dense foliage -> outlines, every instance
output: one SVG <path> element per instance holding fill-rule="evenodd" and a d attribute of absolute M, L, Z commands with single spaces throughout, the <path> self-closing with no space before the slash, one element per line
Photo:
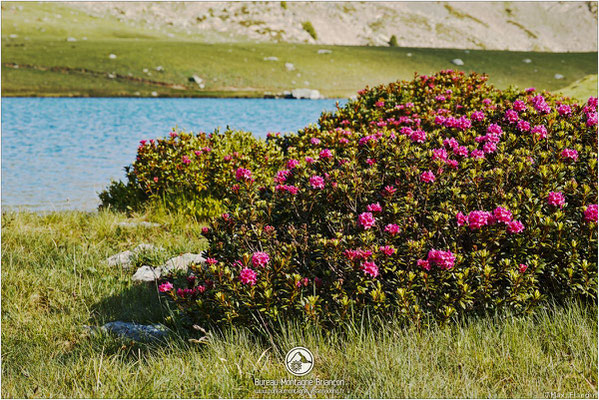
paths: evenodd
<path fill-rule="evenodd" d="M 196 134 L 172 131 L 167 138 L 142 140 L 139 146 L 136 161 L 130 166 L 126 167 L 127 182 L 113 182 L 109 188 L 99 195 L 104 208 L 110 207 L 123 211 L 138 209 L 147 202 L 160 201 L 167 207 L 181 209 L 185 212 L 203 217 L 213 216 L 215 211 L 223 209 L 227 203 L 222 201 L 227 187 L 237 168 L 245 168 L 254 171 L 253 179 L 266 182 L 266 177 L 272 175 L 271 165 L 277 165 L 281 156 L 272 143 L 257 139 L 248 132 L 226 130 L 223 134 L 218 131 L 208 134 L 203 132 Z"/>
<path fill-rule="evenodd" d="M 444 70 L 433 76 L 416 76 L 413 81 L 395 83 L 361 91 L 357 98 L 333 113 L 323 113 L 317 126 L 293 134 L 271 137 L 268 143 L 284 157 L 269 166 L 281 168 L 271 175 L 263 166 L 229 165 L 222 170 L 216 193 L 232 200 L 228 211 L 212 221 L 204 232 L 209 242 L 207 266 L 196 266 L 191 276 L 167 278 L 159 287 L 188 317 L 202 321 L 266 322 L 279 316 L 302 316 L 327 326 L 366 308 L 380 314 L 399 315 L 418 324 L 429 318 L 444 320 L 458 314 L 507 308 L 520 312 L 528 311 L 547 295 L 560 299 L 576 296 L 597 299 L 597 98 L 581 104 L 532 89 L 499 91 L 486 84 L 486 76 Z"/>

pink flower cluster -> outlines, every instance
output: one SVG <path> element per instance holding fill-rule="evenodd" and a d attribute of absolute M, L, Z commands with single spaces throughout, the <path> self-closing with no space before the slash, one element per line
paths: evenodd
<path fill-rule="evenodd" d="M 374 262 L 370 261 L 366 261 L 362 263 L 361 268 L 365 274 L 369 275 L 374 278 L 378 276 L 379 275 L 379 271 L 378 267 Z"/>
<path fill-rule="evenodd" d="M 449 269 L 453 268 L 455 261 L 456 257 L 451 251 L 447 251 L 431 249 L 428 254 L 427 260 L 418 260 L 417 263 L 418 266 L 428 271 L 430 270 L 432 265 L 435 265 L 443 269 Z"/>
<path fill-rule="evenodd" d="M 293 195 L 295 195 L 297 194 L 299 190 L 296 186 L 290 185 L 282 185 L 280 184 L 276 186 L 275 189 L 278 192 L 287 192 Z"/>
<path fill-rule="evenodd" d="M 312 188 L 315 189 L 324 189 L 325 186 L 324 179 L 320 176 L 315 175 L 315 176 L 310 177 L 309 181 Z"/>
<path fill-rule="evenodd" d="M 514 234 L 520 233 L 524 230 L 524 226 L 522 222 L 517 220 L 513 220 L 512 212 L 502 207 L 497 207 L 492 213 L 487 211 L 481 211 L 479 210 L 470 212 L 467 216 L 459 211 L 456 215 L 456 218 L 458 226 L 468 225 L 471 230 L 478 230 L 485 226 L 497 223 L 504 223 L 508 232 Z"/>
<path fill-rule="evenodd" d="M 560 192 L 549 192 L 547 199 L 548 204 L 551 206 L 555 206 L 561 208 L 564 206 L 565 202 L 565 196 Z"/>
<path fill-rule="evenodd" d="M 251 269 L 246 267 L 247 268 L 243 268 L 240 272 L 239 278 L 242 283 L 248 285 L 253 286 L 256 284 L 257 280 L 257 275 L 255 271 Z"/>
<path fill-rule="evenodd" d="M 366 259 L 372 255 L 372 251 L 368 250 L 364 250 L 360 248 L 356 248 L 358 249 L 351 249 L 345 250 L 344 254 L 347 259 L 351 261 L 358 260 L 362 259 L 362 260 Z"/>
<path fill-rule="evenodd" d="M 268 253 L 264 252 L 254 252 L 252 256 L 252 265 L 256 268 L 262 267 L 263 268 L 269 263 L 270 259 Z"/>
<path fill-rule="evenodd" d="M 365 230 L 369 229 L 375 225 L 376 221 L 374 217 L 371 212 L 365 212 L 361 214 L 360 214 L 358 218 L 359 223 Z"/>
<path fill-rule="evenodd" d="M 569 159 L 573 161 L 577 161 L 578 157 L 578 153 L 576 150 L 572 149 L 565 148 L 561 153 L 562 158 L 567 159 Z"/>
<path fill-rule="evenodd" d="M 241 167 L 236 170 L 236 180 L 240 181 L 242 180 L 249 181 L 253 180 L 252 178 L 252 174 L 250 170 L 243 168 L 242 169 Z"/>
<path fill-rule="evenodd" d="M 598 222 L 598 205 L 596 204 L 592 204 L 588 206 L 587 207 L 584 212 L 584 217 L 585 221 L 590 222 Z"/>

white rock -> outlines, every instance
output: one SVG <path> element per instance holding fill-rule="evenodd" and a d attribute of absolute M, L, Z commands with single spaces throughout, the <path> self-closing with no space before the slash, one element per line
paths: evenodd
<path fill-rule="evenodd" d="M 285 67 L 287 70 L 288 71 L 294 71 L 295 69 L 294 64 L 292 63 L 285 63 Z"/>
<path fill-rule="evenodd" d="M 278 57 L 272 56 L 268 56 L 270 57 L 264 57 L 264 61 L 277 61 L 279 60 Z"/>
<path fill-rule="evenodd" d="M 527 58 L 526 58 L 521 61 L 527 64 L 529 64 L 533 61 L 531 59 Z"/>
<path fill-rule="evenodd" d="M 163 275 L 176 270 L 187 270 L 187 268 L 193 264 L 202 264 L 206 261 L 202 254 L 185 253 L 185 254 L 170 259 L 161 267 Z"/>
<path fill-rule="evenodd" d="M 412 57 L 412 53 L 407 53 L 406 56 L 408 57 Z"/>
<path fill-rule="evenodd" d="M 153 227 L 159 227 L 160 225 L 161 224 L 146 221 L 134 222 L 122 221 L 117 224 L 118 226 L 125 227 L 137 227 L 139 226 L 148 228 Z"/>
<path fill-rule="evenodd" d="M 108 73 L 107 76 L 109 79 L 113 79 L 117 76 L 114 74 Z"/>
<path fill-rule="evenodd" d="M 110 54 L 109 57 L 109 59 L 115 59 L 118 57 L 114 54 Z"/>
<path fill-rule="evenodd" d="M 558 73 L 554 75 L 554 79 L 560 80 L 565 78 L 564 77 L 562 74 L 561 74 Z"/>
<path fill-rule="evenodd" d="M 17 34 L 10 34 L 9 37 L 14 39 L 15 38 L 19 37 L 18 36 Z"/>
<path fill-rule="evenodd" d="M 159 324 L 143 325 L 132 322 L 114 321 L 105 324 L 100 329 L 105 332 L 129 339 L 140 341 L 156 340 L 165 338 L 168 334 L 168 329 L 163 325 Z M 98 328 L 92 328 L 92 332 Z"/>
<path fill-rule="evenodd" d="M 190 82 L 195 82 L 198 86 L 202 84 L 203 83 L 203 79 L 197 75 L 192 75 L 189 79 Z"/>
<path fill-rule="evenodd" d="M 152 91 L 151 94 L 153 97 L 157 97 L 158 95 L 158 93 L 156 91 Z"/>
<path fill-rule="evenodd" d="M 148 73 L 150 71 L 146 68 L 144 68 L 143 71 L 144 73 Z"/>
<path fill-rule="evenodd" d="M 67 42 L 76 42 L 77 40 L 76 38 L 72 37 L 68 37 L 67 40 Z"/>
<path fill-rule="evenodd" d="M 299 89 L 293 89 L 291 93 L 292 97 L 298 99 L 321 99 L 322 97 L 319 91 L 314 89 L 301 88 Z"/>
<path fill-rule="evenodd" d="M 141 282 L 152 282 L 160 278 L 163 270 L 159 267 L 153 268 L 149 266 L 145 265 L 137 269 L 132 277 L 132 281 Z"/>
<path fill-rule="evenodd" d="M 154 69 L 159 72 L 164 72 L 164 67 L 162 66 L 158 66 Z"/>
<path fill-rule="evenodd" d="M 451 62 L 455 65 L 459 66 L 463 66 L 464 64 L 463 60 L 462 60 L 458 58 L 454 59 Z"/>
<path fill-rule="evenodd" d="M 319 49 L 317 52 L 317 54 L 331 54 L 332 52 L 332 50 L 326 49 Z"/>
<path fill-rule="evenodd" d="M 127 251 L 122 252 L 112 256 L 106 259 L 106 263 L 111 267 L 118 266 L 125 268 L 130 268 L 132 260 L 135 255 L 132 251 L 127 250 Z"/>

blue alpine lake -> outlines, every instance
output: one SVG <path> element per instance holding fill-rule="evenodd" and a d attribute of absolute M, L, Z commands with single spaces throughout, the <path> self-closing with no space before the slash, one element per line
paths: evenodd
<path fill-rule="evenodd" d="M 166 136 L 173 127 L 188 132 L 210 132 L 219 127 L 250 131 L 262 138 L 269 132 L 284 132 L 295 131 L 317 121 L 322 110 L 334 110 L 336 100 L 223 99 L 123 98 L 2 98 L 1 111 L 2 143 L 2 206 L 9 208 L 25 208 L 33 210 L 52 210 L 69 209 L 92 210 L 99 206 L 98 193 L 109 185 L 110 179 L 124 179 L 124 166 L 133 163 L 140 140 Z"/>

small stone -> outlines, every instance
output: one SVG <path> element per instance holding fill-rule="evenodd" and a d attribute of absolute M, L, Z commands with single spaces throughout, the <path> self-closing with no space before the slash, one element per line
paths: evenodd
<path fill-rule="evenodd" d="M 130 268 L 132 260 L 135 254 L 131 251 L 127 250 L 127 251 L 122 252 L 112 256 L 106 259 L 106 263 L 111 267 L 119 266 L 126 269 Z"/>
<path fill-rule="evenodd" d="M 144 325 L 133 322 L 114 321 L 105 324 L 100 329 L 106 332 L 125 338 L 137 341 L 149 341 L 163 339 L 167 337 L 168 331 L 164 325 L 158 324 Z"/>
<path fill-rule="evenodd" d="M 331 54 L 332 52 L 332 50 L 326 49 L 319 49 L 317 52 L 317 54 Z"/>
<path fill-rule="evenodd" d="M 412 57 L 412 53 L 407 53 L 406 56 L 408 57 Z"/>
<path fill-rule="evenodd" d="M 68 37 L 67 40 L 67 42 L 76 42 L 77 40 L 76 38 L 72 37 Z"/>
<path fill-rule="evenodd" d="M 154 69 L 159 72 L 164 72 L 164 67 L 162 66 L 158 66 Z"/>
<path fill-rule="evenodd" d="M 109 79 L 113 79 L 117 76 L 114 74 L 108 73 L 107 76 Z"/>
<path fill-rule="evenodd" d="M 147 73 L 150 71 L 146 68 L 143 68 L 143 73 Z"/>
<path fill-rule="evenodd" d="M 561 74 L 558 73 L 554 75 L 554 79 L 559 80 L 564 79 L 564 76 Z"/>
<path fill-rule="evenodd" d="M 140 227 L 140 226 L 145 228 L 158 227 L 160 226 L 160 224 L 151 222 L 144 221 L 136 222 L 122 221 L 117 224 L 118 226 L 131 228 Z"/>
<path fill-rule="evenodd" d="M 176 270 L 187 270 L 187 268 L 193 264 L 205 264 L 205 259 L 202 254 L 184 253 L 186 254 L 169 259 L 162 267 L 162 273 L 166 274 Z"/>
<path fill-rule="evenodd" d="M 114 54 L 110 54 L 109 57 L 109 59 L 115 59 L 118 57 Z"/>
<path fill-rule="evenodd" d="M 294 71 L 295 69 L 294 64 L 290 63 L 285 63 L 285 67 L 287 71 Z"/>
<path fill-rule="evenodd" d="M 527 64 L 529 64 L 533 61 L 531 59 L 527 58 L 526 58 L 521 61 Z"/>
<path fill-rule="evenodd" d="M 266 57 L 265 56 L 264 61 L 277 61 L 279 60 L 278 57 L 272 56 L 268 56 L 270 57 Z"/>
<path fill-rule="evenodd" d="M 196 75 L 192 75 L 188 80 L 195 83 L 199 86 L 202 84 L 203 84 L 203 79 L 200 77 Z"/>
<path fill-rule="evenodd" d="M 464 64 L 464 63 L 462 59 L 456 58 L 457 59 L 453 59 L 451 62 L 455 65 L 459 66 L 463 66 Z"/>
<path fill-rule="evenodd" d="M 151 94 L 153 97 L 157 97 L 158 95 L 158 93 L 156 91 L 152 91 Z"/>
<path fill-rule="evenodd" d="M 9 37 L 14 39 L 15 38 L 19 37 L 18 36 L 17 34 L 10 34 Z"/>
<path fill-rule="evenodd" d="M 145 265 L 138 269 L 132 277 L 132 281 L 141 282 L 152 282 L 160 278 L 162 274 L 162 270 L 160 267 L 156 268 L 152 268 L 152 267 Z"/>
<path fill-rule="evenodd" d="M 314 100 L 317 99 L 321 99 L 322 97 L 319 91 L 314 89 L 294 89 L 291 93 L 291 97 L 298 99 L 310 99 Z"/>

